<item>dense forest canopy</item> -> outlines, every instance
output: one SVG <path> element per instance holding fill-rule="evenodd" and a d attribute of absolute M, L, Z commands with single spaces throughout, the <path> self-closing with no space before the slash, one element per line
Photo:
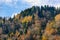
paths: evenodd
<path fill-rule="evenodd" d="M 0 39 L 3 40 L 60 40 L 60 8 L 56 8 L 51 6 L 46 5 L 44 6 L 40 6 L 42 7 L 36 6 L 34 6 L 30 8 L 26 9 L 22 11 L 18 14 L 16 15 L 12 18 L 11 17 L 7 19 L 8 18 L 3 17 L 5 18 L 0 17 L 0 36 L 1 34 Z M 3 37 L 2 38 L 2 36 L 3 36 Z"/>

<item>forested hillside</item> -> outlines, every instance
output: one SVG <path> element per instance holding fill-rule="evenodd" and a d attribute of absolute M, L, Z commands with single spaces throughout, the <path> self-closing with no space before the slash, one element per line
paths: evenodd
<path fill-rule="evenodd" d="M 28 8 L 26 9 L 21 11 L 20 13 L 16 15 L 12 18 L 11 17 L 7 19 L 8 18 L 3 17 L 5 18 L 0 17 L 0 40 L 60 40 L 60 8 L 56 8 L 51 6 L 46 5 L 48 6 L 44 5 L 46 6 L 40 6 L 42 7 L 36 6 L 32 6 L 34 7 Z"/>

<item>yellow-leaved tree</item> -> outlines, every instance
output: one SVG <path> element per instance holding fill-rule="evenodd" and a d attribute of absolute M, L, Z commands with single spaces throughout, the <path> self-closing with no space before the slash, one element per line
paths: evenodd
<path fill-rule="evenodd" d="M 48 40 L 48 37 L 44 35 L 42 36 L 42 40 Z"/>
<path fill-rule="evenodd" d="M 59 14 L 55 16 L 56 25 L 59 27 L 60 25 L 60 14 Z"/>
<path fill-rule="evenodd" d="M 25 23 L 31 22 L 32 18 L 32 16 L 27 16 L 22 19 L 22 23 L 24 23 L 27 22 Z"/>
<path fill-rule="evenodd" d="M 46 28 L 42 37 L 42 40 L 48 40 L 51 35 L 56 33 L 55 21 L 54 20 L 52 21 L 47 23 L 47 24 Z"/>
<path fill-rule="evenodd" d="M 45 31 L 48 35 L 49 34 L 53 33 L 55 29 L 53 29 L 54 25 L 55 25 L 55 21 L 52 21 L 48 23 L 47 24 Z"/>
<path fill-rule="evenodd" d="M 60 14 L 59 14 L 55 16 L 55 21 L 60 21 Z"/>
<path fill-rule="evenodd" d="M 21 20 L 24 30 L 24 32 L 22 33 L 26 34 L 27 32 L 28 27 L 28 23 L 31 23 L 32 19 L 32 16 L 25 16 L 22 20 L 22 22 Z"/>

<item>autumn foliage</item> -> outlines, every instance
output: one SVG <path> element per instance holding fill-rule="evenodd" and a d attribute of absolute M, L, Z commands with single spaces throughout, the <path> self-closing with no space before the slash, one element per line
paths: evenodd
<path fill-rule="evenodd" d="M 46 6 L 37 7 L 39 6 L 34 6 L 31 8 L 29 8 L 20 12 L 20 13 L 16 15 L 12 18 L 10 17 L 11 18 L 7 18 L 3 17 L 5 18 L 0 17 L 0 40 L 60 40 L 60 8 L 56 9 L 55 7 L 51 7 L 47 5 L 48 6 L 44 5 Z"/>
<path fill-rule="evenodd" d="M 59 14 L 55 16 L 55 21 L 60 21 L 60 14 Z"/>
<path fill-rule="evenodd" d="M 32 16 L 27 16 L 22 19 L 22 23 L 26 23 L 25 22 L 27 23 L 32 21 Z"/>

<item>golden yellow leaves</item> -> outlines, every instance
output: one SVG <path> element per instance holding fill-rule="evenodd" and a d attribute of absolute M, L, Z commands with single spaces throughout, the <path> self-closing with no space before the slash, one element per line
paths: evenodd
<path fill-rule="evenodd" d="M 59 26 L 60 26 L 60 14 L 59 14 L 55 16 L 56 25 Z"/>
<path fill-rule="evenodd" d="M 45 30 L 45 33 L 50 34 L 51 34 L 56 30 L 52 27 L 54 27 L 55 23 L 56 22 L 52 21 L 48 23 Z"/>
<path fill-rule="evenodd" d="M 22 23 L 28 22 L 26 23 L 31 22 L 32 18 L 32 16 L 27 16 L 23 18 Z"/>
<path fill-rule="evenodd" d="M 52 28 L 51 29 L 47 28 L 50 29 L 45 32 L 50 35 L 56 32 L 56 30 Z"/>
<path fill-rule="evenodd" d="M 55 21 L 60 21 L 60 14 L 59 14 L 55 16 Z"/>
<path fill-rule="evenodd" d="M 42 37 L 42 40 L 47 40 L 48 39 L 44 34 Z"/>

